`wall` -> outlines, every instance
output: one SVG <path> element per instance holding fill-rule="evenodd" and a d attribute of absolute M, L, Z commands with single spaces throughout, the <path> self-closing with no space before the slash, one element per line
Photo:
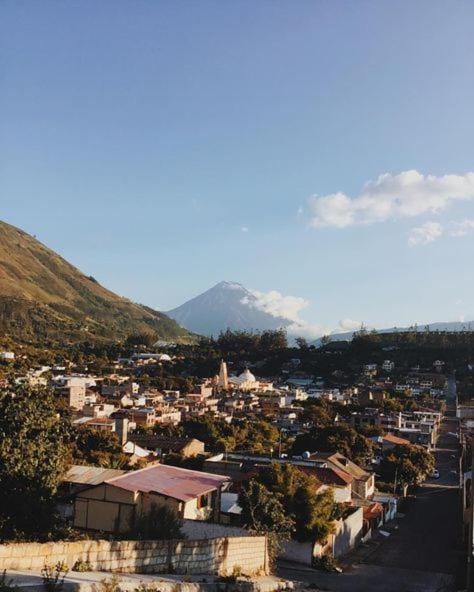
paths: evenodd
<path fill-rule="evenodd" d="M 292 562 L 311 566 L 313 561 L 313 544 L 309 542 L 304 543 L 300 543 L 294 540 L 284 541 L 282 547 L 282 551 L 279 556 L 279 559 L 283 559 Z"/>
<path fill-rule="evenodd" d="M 213 523 L 204 521 L 188 520 L 183 520 L 181 529 L 185 537 L 192 540 L 203 539 L 210 539 L 226 537 L 248 537 L 248 532 L 244 528 L 222 524 Z"/>
<path fill-rule="evenodd" d="M 268 573 L 268 559 L 266 537 L 224 537 L 212 539 L 159 541 L 89 541 L 0 545 L 0 573 L 4 570 L 29 570 L 40 571 L 45 564 L 52 565 L 64 561 L 71 569 L 76 561 L 89 562 L 92 571 L 106 571 L 150 573 L 205 574 L 231 575 L 235 569 L 248 576 Z"/>
<path fill-rule="evenodd" d="M 334 535 L 333 552 L 334 556 L 338 557 L 345 554 L 357 545 L 362 537 L 363 521 L 363 508 L 359 507 L 350 514 L 343 520 L 338 521 L 337 533 Z"/>

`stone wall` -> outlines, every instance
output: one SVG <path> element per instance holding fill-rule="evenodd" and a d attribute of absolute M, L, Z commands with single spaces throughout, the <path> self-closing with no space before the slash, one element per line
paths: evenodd
<path fill-rule="evenodd" d="M 247 575 L 262 575 L 268 573 L 268 562 L 266 537 L 226 537 L 198 540 L 147 541 L 115 541 L 93 540 L 73 542 L 9 544 L 0 546 L 0 572 L 4 570 L 27 570 L 40 571 L 45 564 L 52 565 L 64 561 L 71 569 L 77 561 L 88 562 L 91 571 L 109 571 L 139 573 L 211 574 L 220 575 L 230 575 L 240 573 Z"/>
<path fill-rule="evenodd" d="M 181 530 L 186 538 L 194 540 L 201 539 L 209 539 L 229 537 L 248 537 L 248 531 L 243 528 L 234 526 L 203 521 L 185 519 L 182 522 Z"/>

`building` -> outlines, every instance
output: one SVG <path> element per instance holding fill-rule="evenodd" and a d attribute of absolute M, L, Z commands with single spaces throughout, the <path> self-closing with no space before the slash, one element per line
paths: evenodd
<path fill-rule="evenodd" d="M 225 363 L 222 359 L 220 366 L 219 373 L 217 381 L 217 385 L 220 390 L 228 390 L 229 386 L 227 366 L 226 361 Z"/>
<path fill-rule="evenodd" d="M 154 451 L 160 458 L 169 454 L 177 454 L 185 458 L 196 456 L 204 453 L 205 446 L 203 442 L 197 439 L 191 438 L 170 438 L 154 435 L 134 435 L 130 435 L 130 440 L 138 445 Z"/>
<path fill-rule="evenodd" d="M 363 469 L 343 455 L 337 452 L 333 453 L 315 453 L 310 456 L 311 460 L 318 461 L 323 461 L 328 468 L 336 469 L 353 477 L 352 486 L 352 492 L 364 499 L 371 498 L 375 490 L 375 485 L 374 474 Z"/>
<path fill-rule="evenodd" d="M 397 446 L 404 446 L 411 445 L 411 443 L 408 439 L 402 438 L 393 434 L 388 433 L 383 436 L 375 436 L 371 438 L 374 443 L 379 445 L 381 452 L 394 449 Z"/>
<path fill-rule="evenodd" d="M 73 424 L 79 427 L 88 427 L 97 430 L 104 431 L 115 432 L 115 420 L 107 417 L 88 417 L 84 416 L 77 419 L 73 420 Z"/>
<path fill-rule="evenodd" d="M 0 354 L 0 360 L 5 361 L 13 361 L 15 358 L 15 353 L 10 351 L 1 351 Z"/>
<path fill-rule="evenodd" d="M 246 392 L 247 391 L 258 391 L 262 392 L 269 391 L 273 390 L 273 383 L 269 382 L 262 381 L 258 381 L 247 367 L 239 376 L 232 376 L 228 378 L 229 383 L 234 389 Z"/>
<path fill-rule="evenodd" d="M 76 497 L 74 503 L 74 527 L 86 530 L 109 533 L 126 533 L 132 526 L 135 518 L 148 513 L 153 505 L 165 506 L 175 511 L 181 519 L 219 521 L 221 492 L 229 481 L 228 477 L 184 469 L 172 466 L 158 464 L 111 478 L 95 486 L 82 490 Z"/>

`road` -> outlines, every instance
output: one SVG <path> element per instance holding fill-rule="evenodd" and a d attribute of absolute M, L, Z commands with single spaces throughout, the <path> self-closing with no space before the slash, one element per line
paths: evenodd
<path fill-rule="evenodd" d="M 436 447 L 433 451 L 440 476 L 438 480 L 430 479 L 418 489 L 416 500 L 411 502 L 404 517 L 398 520 L 398 528 L 387 538 L 380 537 L 380 543 L 369 545 L 361 552 L 354 554 L 353 563 L 341 574 L 323 574 L 314 570 L 298 572 L 293 571 L 295 566 L 283 565 L 278 574 L 293 579 L 309 582 L 324 589 L 339 592 L 364 592 L 371 589 L 380 592 L 425 592 L 441 590 L 454 590 L 454 575 L 458 567 L 460 539 L 459 496 L 457 471 L 458 467 L 458 439 L 454 436 L 457 426 L 454 408 L 455 388 L 454 381 L 449 381 L 447 392 L 447 413 L 441 424 Z"/>

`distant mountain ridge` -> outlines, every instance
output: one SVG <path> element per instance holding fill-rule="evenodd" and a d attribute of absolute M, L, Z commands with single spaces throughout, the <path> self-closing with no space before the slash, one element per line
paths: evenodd
<path fill-rule="evenodd" d="M 419 332 L 424 332 L 428 326 L 430 331 L 450 332 L 473 331 L 474 329 L 474 320 L 463 322 L 459 321 L 447 322 L 436 322 L 417 326 L 416 330 Z M 350 332 L 334 333 L 328 335 L 331 341 L 351 341 L 356 331 L 348 331 Z M 389 328 L 376 330 L 376 332 L 381 334 L 388 333 L 397 333 L 408 332 L 416 329 L 413 327 L 391 327 Z M 322 338 L 319 338 L 312 343 L 315 345 L 320 345 Z"/>
<path fill-rule="evenodd" d="M 35 340 L 46 339 L 66 341 L 77 341 L 103 339 L 107 340 L 124 338 L 132 334 L 154 332 L 160 339 L 170 341 L 192 341 L 192 336 L 175 322 L 161 313 L 123 298 L 101 286 L 95 279 L 84 274 L 53 251 L 25 232 L 0 220 L 0 332 L 16 338 Z"/>
<path fill-rule="evenodd" d="M 203 293 L 187 301 L 181 305 L 164 313 L 190 331 L 207 336 L 216 336 L 225 329 L 254 331 L 273 330 L 291 325 L 291 321 L 286 318 L 274 316 L 256 307 L 257 299 L 253 293 L 237 282 L 222 281 Z"/>

